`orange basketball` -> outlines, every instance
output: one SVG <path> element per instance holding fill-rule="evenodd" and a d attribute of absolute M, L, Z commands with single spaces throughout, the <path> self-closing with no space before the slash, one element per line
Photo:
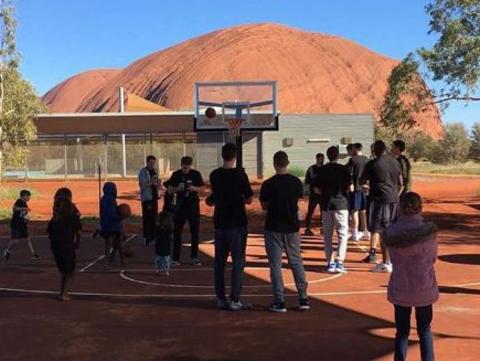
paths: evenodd
<path fill-rule="evenodd" d="M 125 244 L 123 249 L 124 255 L 125 257 L 129 258 L 133 257 L 134 253 L 134 251 L 132 245 L 128 244 Z"/>
<path fill-rule="evenodd" d="M 124 203 L 119 205 L 118 206 L 118 213 L 122 219 L 126 219 L 130 217 L 131 215 L 131 209 L 129 205 Z"/>
<path fill-rule="evenodd" d="M 216 112 L 214 108 L 210 107 L 206 108 L 205 112 L 205 116 L 210 119 L 215 118 L 216 114 Z"/>

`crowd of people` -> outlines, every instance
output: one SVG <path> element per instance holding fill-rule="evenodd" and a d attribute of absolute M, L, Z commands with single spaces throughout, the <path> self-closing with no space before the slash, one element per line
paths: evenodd
<path fill-rule="evenodd" d="M 329 147 L 325 156 L 320 153 L 316 155 L 316 163 L 308 169 L 304 180 L 309 189 L 308 210 L 305 221 L 305 236 L 313 237 L 312 221 L 316 208 L 320 208 L 327 273 L 347 273 L 346 260 L 349 240 L 356 242 L 365 239 L 370 241 L 370 248 L 364 262 L 375 264 L 371 271 L 392 273 L 388 289 L 388 300 L 394 304 L 397 329 L 395 360 L 405 360 L 412 307 L 416 309 L 417 329 L 421 342 L 422 360 L 433 360 L 433 344 L 430 326 L 432 319 L 432 304 L 439 298 L 433 265 L 436 258 L 436 227 L 422 218 L 422 200 L 418 194 L 411 192 L 410 164 L 405 156 L 405 142 L 395 140 L 389 152 L 384 141 L 376 141 L 371 148 L 371 157 L 364 156 L 362 144 L 357 143 L 347 146 L 349 158 L 347 165 L 341 165 L 339 147 Z M 181 160 L 181 168 L 173 173 L 169 179 L 162 183 L 155 168 L 157 158 L 148 155 L 145 167 L 140 170 L 138 177 L 142 207 L 143 235 L 145 245 L 155 242 L 154 268 L 159 275 L 169 275 L 171 267 L 181 265 L 182 236 L 184 226 L 188 221 L 191 238 L 190 263 L 194 266 L 199 266 L 200 199 L 206 185 L 200 172 L 192 168 L 193 158 L 185 155 Z M 253 307 L 241 298 L 248 232 L 247 207 L 255 197 L 245 170 L 236 166 L 237 149 L 233 143 L 227 143 L 222 148 L 223 165 L 211 172 L 209 178 L 210 192 L 205 201 L 207 205 L 214 208 L 214 284 L 217 308 L 235 311 L 247 310 Z M 304 188 L 301 180 L 288 172 L 289 161 L 287 153 L 278 150 L 273 157 L 275 175 L 264 181 L 260 189 L 259 200 L 265 213 L 264 235 L 274 302 L 268 308 L 274 312 L 287 312 L 282 273 L 282 256 L 285 252 L 293 275 L 298 293 L 298 309 L 304 311 L 310 308 L 307 290 L 308 286 L 302 257 L 299 209 L 299 201 L 304 197 Z M 55 194 L 52 218 L 47 229 L 51 243 L 52 252 L 61 275 L 60 299 L 69 300 L 68 290 L 75 268 L 76 251 L 79 247 L 81 230 L 80 213 L 73 203 L 71 191 L 64 187 Z M 125 266 L 123 248 L 125 237 L 122 214 L 118 212 L 116 185 L 108 181 L 104 185 L 100 214 L 100 234 L 105 240 L 105 267 L 109 267 L 116 253 L 119 254 L 121 266 Z M 26 241 L 35 260 L 39 258 L 28 234 L 28 219 L 30 192 L 23 190 L 14 205 L 11 224 L 12 240 L 4 251 L 4 259 L 9 261 L 13 246 L 20 241 Z M 228 256 L 232 263 L 230 295 L 226 295 L 225 274 Z M 382 262 L 377 263 L 377 248 L 380 244 Z M 163 209 L 159 212 L 158 201 L 164 197 Z M 338 239 L 336 250 L 333 241 L 335 231 Z"/>

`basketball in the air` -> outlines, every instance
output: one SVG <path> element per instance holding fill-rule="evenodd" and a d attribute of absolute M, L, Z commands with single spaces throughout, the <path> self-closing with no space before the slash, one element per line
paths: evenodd
<path fill-rule="evenodd" d="M 131 215 L 131 209 L 129 205 L 125 203 L 118 205 L 118 213 L 122 219 L 126 219 L 130 217 Z"/>
<path fill-rule="evenodd" d="M 129 258 L 133 257 L 134 253 L 134 251 L 132 245 L 128 244 L 125 244 L 123 248 L 124 256 L 128 258 Z"/>
<path fill-rule="evenodd" d="M 211 119 L 215 118 L 216 114 L 216 112 L 214 108 L 210 107 L 208 107 L 205 111 L 205 116 L 210 119 Z"/>

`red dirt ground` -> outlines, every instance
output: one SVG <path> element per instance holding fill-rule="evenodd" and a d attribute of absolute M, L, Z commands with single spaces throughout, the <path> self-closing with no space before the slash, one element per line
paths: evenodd
<path fill-rule="evenodd" d="M 213 279 L 210 209 L 204 209 L 205 220 L 202 224 L 202 260 L 205 266 L 194 269 L 186 264 L 175 270 L 169 278 L 154 276 L 151 271 L 152 249 L 142 246 L 139 237 L 132 238 L 136 253 L 123 273 L 115 269 L 106 273 L 98 262 L 76 275 L 74 301 L 67 303 L 56 302 L 54 295 L 58 280 L 43 231 L 50 212 L 53 192 L 64 182 L 7 183 L 1 186 L 17 189 L 33 188 L 38 192 L 31 202 L 35 225 L 34 240 L 43 257 L 39 262 L 29 261 L 24 247 L 18 246 L 9 265 L 0 264 L 0 325 L 2 345 L 0 360 L 102 360 L 135 361 L 142 360 L 203 361 L 336 360 L 359 361 L 392 359 L 393 338 L 392 307 L 386 300 L 385 289 L 388 275 L 370 273 L 368 265 L 360 263 L 366 243 L 350 243 L 347 264 L 349 274 L 334 277 L 323 272 L 324 255 L 320 236 L 303 239 L 304 257 L 313 309 L 303 314 L 294 310 L 296 299 L 289 269 L 284 271 L 290 311 L 283 315 L 269 313 L 265 310 L 271 300 L 267 266 L 261 233 L 262 217 L 257 204 L 253 205 L 251 220 L 244 293 L 247 300 L 255 304 L 254 311 L 237 314 L 213 309 L 212 289 Z M 477 360 L 480 349 L 480 276 L 479 236 L 480 224 L 479 197 L 480 179 L 418 178 L 413 187 L 426 198 L 425 211 L 427 217 L 437 222 L 440 229 L 437 273 L 441 290 L 441 299 L 436 305 L 433 325 L 437 360 Z M 93 182 L 69 182 L 77 204 L 84 215 L 96 215 L 97 206 L 97 190 Z M 84 269 L 101 255 L 102 243 L 86 235 L 78 255 L 78 270 Z M 118 182 L 121 198 L 138 213 L 139 205 L 135 181 Z M 417 339 L 412 329 L 412 342 L 409 352 L 409 360 L 419 360 Z M 7 225 L 2 225 L 1 247 L 7 242 Z M 138 233 L 138 226 L 132 223 L 128 229 L 133 233 Z M 11 207 L 11 201 L 2 200 L 0 207 Z"/>

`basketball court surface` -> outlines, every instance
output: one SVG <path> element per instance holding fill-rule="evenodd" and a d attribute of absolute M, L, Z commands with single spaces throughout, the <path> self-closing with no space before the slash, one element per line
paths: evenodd
<path fill-rule="evenodd" d="M 40 193 L 30 204 L 34 211 L 33 238 L 42 257 L 39 261 L 30 260 L 25 247 L 17 246 L 10 261 L 0 265 L 0 326 L 2 337 L 1 360 L 174 360 L 230 360 L 392 360 L 394 330 L 392 306 L 386 301 L 387 274 L 369 273 L 370 265 L 360 263 L 368 246 L 366 241 L 349 243 L 346 266 L 349 272 L 345 275 L 324 273 L 323 243 L 320 236 L 304 237 L 302 243 L 312 309 L 306 312 L 296 311 L 297 300 L 291 274 L 286 265 L 283 272 L 286 285 L 289 311 L 285 314 L 269 313 L 267 308 L 271 301 L 269 274 L 262 234 L 262 215 L 256 202 L 250 209 L 250 228 L 243 294 L 245 300 L 254 304 L 254 310 L 236 313 L 216 310 L 213 295 L 213 255 L 211 210 L 202 207 L 201 266 L 195 267 L 186 263 L 173 269 L 169 277 L 154 275 L 152 262 L 153 246 L 146 248 L 141 241 L 139 225 L 133 220 L 127 228 L 134 253 L 127 267 L 104 270 L 102 260 L 103 241 L 89 237 L 95 224 L 88 225 L 79 252 L 71 302 L 57 302 L 58 276 L 44 230 L 56 184 L 52 183 L 11 184 L 11 187 L 35 187 Z M 416 180 L 415 187 L 426 199 L 426 216 L 439 226 L 439 257 L 436 268 L 441 292 L 441 299 L 434 307 L 433 328 L 437 360 L 476 360 L 480 349 L 480 257 L 478 251 L 480 218 L 478 190 L 480 183 L 477 179 L 439 179 L 422 178 Z M 94 182 L 73 182 L 69 185 L 79 208 L 85 216 L 96 213 L 95 191 L 85 192 L 90 187 L 95 190 Z M 136 182 L 118 182 L 120 199 L 131 204 L 134 213 L 139 214 L 139 203 L 135 197 Z M 413 328 L 408 360 L 419 360 L 418 340 Z M 6 225 L 2 225 L 0 243 L 3 248 L 8 240 Z M 186 242 L 182 256 L 186 262 L 190 251 Z"/>

